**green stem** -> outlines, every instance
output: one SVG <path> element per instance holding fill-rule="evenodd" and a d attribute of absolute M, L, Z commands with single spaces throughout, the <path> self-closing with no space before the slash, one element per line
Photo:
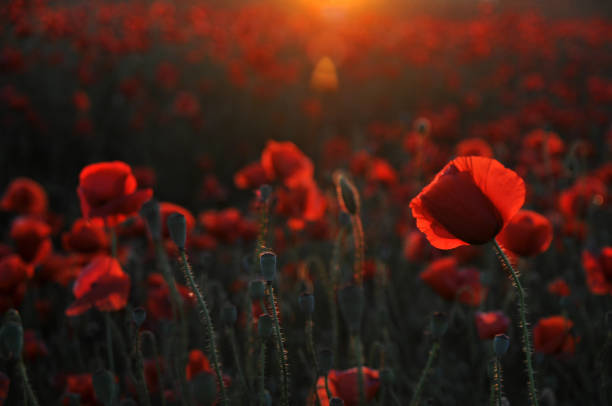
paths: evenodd
<path fill-rule="evenodd" d="M 106 311 L 108 312 L 104 312 L 106 335 L 108 364 L 110 372 L 113 374 L 115 373 L 114 355 L 113 350 L 112 332 L 112 328 L 111 324 L 112 322 L 110 312 Z"/>
<path fill-rule="evenodd" d="M 240 356 L 233 327 L 226 327 L 226 334 L 228 335 L 233 354 L 234 354 L 234 359 L 240 380 L 243 387 L 246 391 L 250 391 L 249 385 L 245 377 L 244 371 L 241 364 L 240 360 Z"/>
<path fill-rule="evenodd" d="M 496 240 L 493 240 L 494 246 L 504 266 L 508 271 L 517 290 L 519 297 L 519 311 L 521 319 L 522 336 L 524 345 L 524 350 L 529 382 L 528 383 L 528 387 L 531 401 L 534 406 L 538 406 L 538 401 L 536 391 L 536 386 L 533 366 L 532 365 L 532 349 L 530 335 L 526 315 L 525 293 L 518 276 L 505 253 L 499 245 Z"/>
<path fill-rule="evenodd" d="M 259 370 L 258 381 L 259 403 L 260 406 L 265 406 L 265 374 L 266 352 L 266 342 L 262 340 L 259 355 Z"/>
<path fill-rule="evenodd" d="M 421 393 L 426 380 L 432 368 L 433 362 L 439 350 L 440 344 L 438 341 L 435 341 L 432 346 L 429 353 L 427 362 L 425 367 L 422 372 L 416 387 L 409 406 L 417 406 L 419 403 Z"/>
<path fill-rule="evenodd" d="M 140 335 L 137 329 L 136 330 L 134 347 L 134 351 L 136 359 L 136 366 L 137 370 L 136 372 L 138 383 L 137 381 L 138 389 L 138 395 L 140 403 L 145 406 L 150 406 L 151 404 L 147 385 L 144 372 L 144 365 L 142 351 L 142 340 Z"/>
<path fill-rule="evenodd" d="M 188 283 L 192 291 L 195 295 L 200 308 L 200 314 L 209 338 L 210 348 L 209 354 L 213 364 L 217 380 L 217 384 L 220 391 L 220 400 L 221 404 L 226 406 L 229 405 L 220 365 L 215 339 L 214 330 L 207 305 L 194 279 L 192 271 L 187 258 L 184 248 L 180 253 L 182 262 L 182 266 Z"/>
<path fill-rule="evenodd" d="M 331 399 L 333 396 L 330 389 L 329 388 L 328 375 L 325 375 L 324 379 L 325 387 L 327 394 L 328 400 L 332 400 Z"/>
<path fill-rule="evenodd" d="M 502 382 L 501 373 L 502 375 L 501 364 L 499 358 L 496 357 L 495 362 L 495 371 L 494 376 L 496 381 L 497 393 L 497 401 L 498 406 L 502 406 Z"/>
<path fill-rule="evenodd" d="M 365 406 L 365 393 L 364 386 L 365 388 L 363 369 L 363 351 L 360 337 L 354 334 L 353 339 L 354 355 L 357 363 L 358 373 L 358 382 L 359 406 Z"/>
<path fill-rule="evenodd" d="M 307 345 L 307 349 L 312 360 L 315 373 L 314 386 L 314 391 L 318 406 L 321 405 L 317 389 L 317 383 L 320 372 L 318 361 L 316 354 L 314 343 L 313 335 L 314 323 L 310 314 L 309 314 L 305 324 L 305 332 Z"/>
<path fill-rule="evenodd" d="M 281 405 L 288 406 L 289 404 L 289 385 L 288 366 L 280 324 L 278 314 L 279 311 L 271 282 L 269 282 L 268 289 L 268 297 L 270 304 L 272 307 L 272 313 L 274 324 L 274 332 L 277 352 L 278 352 L 281 376 Z"/>
<path fill-rule="evenodd" d="M 38 400 L 35 395 L 29 380 L 26 368 L 22 358 L 20 357 L 18 361 L 18 365 L 17 365 L 23 384 L 26 397 L 26 403 L 35 406 L 39 406 Z"/>

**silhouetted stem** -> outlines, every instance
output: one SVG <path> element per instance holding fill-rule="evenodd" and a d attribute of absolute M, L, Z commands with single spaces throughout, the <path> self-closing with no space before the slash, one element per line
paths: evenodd
<path fill-rule="evenodd" d="M 538 404 L 535 379 L 531 356 L 532 356 L 532 349 L 530 335 L 527 322 L 526 313 L 525 293 L 518 276 L 505 253 L 499 245 L 496 240 L 493 240 L 495 248 L 504 265 L 508 271 L 517 290 L 519 298 L 519 311 L 521 319 L 521 323 L 525 357 L 528 375 L 528 387 L 531 401 L 534 406 L 538 406 Z"/>
<path fill-rule="evenodd" d="M 139 400 L 141 405 L 147 406 L 151 405 L 150 399 L 145 377 L 144 370 L 142 350 L 142 340 L 140 334 L 136 329 L 134 348 L 136 360 L 138 393 Z"/>
<path fill-rule="evenodd" d="M 226 332 L 229 338 L 232 351 L 234 355 L 234 359 L 240 380 L 243 387 L 247 392 L 250 391 L 249 385 L 245 377 L 245 376 L 240 359 L 239 349 L 237 344 L 233 327 L 227 327 Z"/>
<path fill-rule="evenodd" d="M 357 334 L 352 337 L 353 340 L 354 354 L 357 363 L 358 375 L 358 385 L 359 405 L 361 406 L 365 405 L 365 398 L 363 366 L 363 351 L 360 337 Z"/>
<path fill-rule="evenodd" d="M 502 380 L 501 375 L 502 373 L 501 368 L 501 364 L 499 358 L 496 357 L 495 362 L 495 372 L 494 376 L 496 381 L 497 393 L 497 398 L 498 406 L 502 406 Z"/>
<path fill-rule="evenodd" d="M 23 383 L 25 395 L 26 395 L 26 400 L 27 404 L 34 406 L 39 406 L 38 400 L 35 395 L 29 380 L 26 368 L 22 358 L 20 357 L 17 363 L 17 367 Z"/>
<path fill-rule="evenodd" d="M 409 406 L 417 406 L 419 403 L 421 393 L 427 377 L 431 371 L 433 363 L 437 354 L 439 350 L 440 345 L 438 341 L 435 341 L 432 346 L 429 353 L 426 365 L 422 372 L 416 387 Z"/>
<path fill-rule="evenodd" d="M 258 390 L 259 402 L 258 402 L 260 406 L 265 406 L 265 374 L 266 352 L 266 342 L 262 340 L 259 355 L 258 365 L 259 369 L 258 378 Z"/>
<path fill-rule="evenodd" d="M 288 366 L 280 324 L 278 314 L 279 311 L 273 289 L 272 284 L 269 282 L 268 291 L 268 299 L 272 308 L 272 313 L 274 324 L 274 332 L 276 347 L 278 354 L 281 373 L 281 405 L 288 406 L 289 404 L 289 385 Z"/>
<path fill-rule="evenodd" d="M 194 279 L 192 271 L 186 256 L 187 255 L 184 249 L 180 251 L 183 269 L 189 286 L 196 297 L 203 323 L 208 333 L 210 348 L 209 354 L 213 364 L 217 380 L 217 384 L 220 391 L 220 403 L 223 405 L 229 405 L 218 356 L 217 348 L 215 339 L 214 330 L 207 305 Z"/>
<path fill-rule="evenodd" d="M 104 312 L 106 335 L 108 364 L 110 372 L 114 374 L 115 373 L 114 356 L 113 352 L 112 333 L 111 319 L 110 312 Z"/>

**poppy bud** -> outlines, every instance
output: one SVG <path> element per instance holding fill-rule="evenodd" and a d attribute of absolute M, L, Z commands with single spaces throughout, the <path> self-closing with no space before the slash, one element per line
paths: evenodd
<path fill-rule="evenodd" d="M 173 241 L 180 250 L 184 250 L 186 241 L 186 222 L 185 218 L 182 214 L 178 213 L 173 213 L 168 216 L 167 224 L 170 236 Z"/>
<path fill-rule="evenodd" d="M 0 329 L 0 344 L 2 348 L 2 355 L 8 359 L 20 357 L 23 349 L 23 329 L 20 323 L 13 321 L 6 321 Z"/>
<path fill-rule="evenodd" d="M 432 335 L 434 339 L 439 340 L 446 332 L 448 328 L 448 324 L 447 315 L 441 312 L 436 312 L 432 315 L 431 322 L 431 327 L 430 325 Z"/>
<path fill-rule="evenodd" d="M 271 251 L 267 251 L 260 254 L 260 267 L 264 280 L 272 282 L 276 277 L 277 261 L 277 257 L 275 253 Z"/>
<path fill-rule="evenodd" d="M 273 320 L 269 315 L 265 314 L 258 317 L 258 333 L 260 338 L 265 340 L 271 336 L 273 329 Z"/>
<path fill-rule="evenodd" d="M 203 372 L 196 375 L 190 382 L 193 393 L 196 400 L 198 404 L 207 405 L 213 405 L 217 397 L 217 387 L 215 375 L 207 372 Z"/>
<path fill-rule="evenodd" d="M 351 334 L 355 334 L 360 331 L 362 315 L 363 315 L 364 301 L 364 296 L 363 289 L 356 285 L 348 285 L 338 291 L 338 301 L 341 312 Z"/>
<path fill-rule="evenodd" d="M 144 219 L 153 240 L 157 241 L 161 240 L 162 231 L 161 217 L 159 204 L 156 199 L 152 199 L 143 204 L 140 211 L 140 216 Z"/>
<path fill-rule="evenodd" d="M 259 188 L 260 200 L 263 202 L 267 201 L 270 196 L 272 192 L 272 189 L 270 185 L 266 184 L 264 184 Z"/>
<path fill-rule="evenodd" d="M 95 394 L 98 399 L 106 406 L 111 405 L 114 400 L 116 396 L 116 389 L 117 389 L 114 376 L 109 370 L 102 369 L 94 373 L 92 377 L 92 382 L 94 389 Z"/>
<path fill-rule="evenodd" d="M 336 184 L 338 202 L 343 209 L 345 211 L 352 215 L 356 215 L 359 210 L 359 205 L 360 205 L 358 192 L 353 184 L 348 180 L 344 174 L 339 172 L 334 175 L 334 179 Z"/>
<path fill-rule="evenodd" d="M 145 309 L 141 307 L 136 307 L 132 312 L 132 319 L 136 325 L 138 327 L 139 327 L 143 324 L 146 319 L 146 313 Z"/>
<path fill-rule="evenodd" d="M 227 303 L 222 309 L 221 316 L 221 320 L 226 326 L 230 326 L 234 325 L 237 319 L 237 311 L 236 306 L 230 303 Z"/>
<path fill-rule="evenodd" d="M 344 406 L 345 403 L 344 402 L 342 399 L 336 397 L 332 397 L 329 403 L 330 406 Z"/>
<path fill-rule="evenodd" d="M 322 375 L 327 375 L 329 371 L 333 366 L 333 353 L 331 350 L 327 349 L 323 349 L 319 351 L 319 354 L 318 359 L 319 363 L 320 371 Z"/>
<path fill-rule="evenodd" d="M 380 372 L 380 379 L 383 384 L 387 385 L 391 385 L 395 382 L 395 378 L 394 374 L 392 370 L 388 368 L 382 368 Z"/>
<path fill-rule="evenodd" d="M 497 357 L 502 357 L 507 351 L 509 347 L 510 341 L 508 336 L 504 334 L 497 334 L 494 339 L 493 341 L 493 345 L 494 351 Z"/>
<path fill-rule="evenodd" d="M 301 311 L 307 315 L 311 315 L 314 311 L 315 302 L 314 295 L 309 293 L 302 293 L 298 299 L 298 303 L 300 307 Z"/>
<path fill-rule="evenodd" d="M 249 294 L 252 300 L 260 300 L 264 298 L 265 296 L 265 283 L 261 280 L 252 280 L 249 284 Z"/>

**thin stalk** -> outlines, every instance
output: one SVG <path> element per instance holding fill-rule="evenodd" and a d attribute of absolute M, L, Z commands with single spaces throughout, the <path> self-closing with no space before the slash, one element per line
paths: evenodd
<path fill-rule="evenodd" d="M 279 312 L 277 302 L 271 282 L 269 282 L 268 289 L 268 299 L 272 308 L 272 313 L 274 324 L 274 332 L 276 347 L 278 354 L 281 373 L 281 405 L 288 406 L 289 404 L 289 378 L 288 365 L 286 355 L 286 351 L 284 347 L 284 341 L 281 330 L 278 314 Z"/>
<path fill-rule="evenodd" d="M 105 320 L 106 339 L 107 345 L 107 352 L 109 371 L 114 374 L 115 372 L 114 355 L 113 351 L 112 328 L 111 324 L 112 322 L 110 312 L 103 312 Z"/>
<path fill-rule="evenodd" d="M 318 394 L 317 387 L 317 383 L 320 372 L 318 361 L 316 354 L 313 337 L 314 323 L 312 319 L 312 315 L 309 314 L 305 323 L 305 331 L 307 347 L 308 353 L 312 360 L 315 373 L 314 386 L 314 391 L 317 402 L 317 404 L 321 404 Z"/>
<path fill-rule="evenodd" d="M 245 377 L 244 371 L 240 360 L 240 356 L 233 327 L 226 327 L 226 333 L 229 338 L 232 351 L 234 355 L 234 359 L 242 387 L 248 392 L 250 391 L 250 386 L 247 381 Z"/>
<path fill-rule="evenodd" d="M 438 352 L 440 347 L 439 341 L 435 341 L 430 349 L 426 365 L 422 372 L 416 387 L 409 406 L 416 406 L 419 404 L 420 396 L 424 386 L 427 377 L 431 371 L 433 363 Z"/>
<path fill-rule="evenodd" d="M 137 329 L 134 340 L 134 353 L 136 360 L 136 373 L 138 392 L 139 401 L 141 405 L 147 406 L 151 405 L 149 393 L 145 377 L 144 370 L 144 365 L 142 351 L 142 339 Z"/>
<path fill-rule="evenodd" d="M 265 340 L 261 342 L 261 346 L 259 354 L 258 365 L 259 369 L 258 380 L 258 390 L 259 402 L 258 402 L 260 406 L 265 406 L 265 374 L 266 352 L 266 342 Z"/>
<path fill-rule="evenodd" d="M 502 264 L 509 273 L 518 293 L 519 299 L 519 311 L 521 319 L 522 336 L 523 340 L 525 357 L 528 375 L 528 386 L 531 402 L 534 406 L 538 406 L 538 401 L 536 391 L 536 387 L 534 371 L 532 364 L 532 349 L 529 329 L 527 323 L 526 312 L 525 293 L 517 274 L 506 255 L 495 239 L 493 241 L 497 253 L 502 262 Z"/>
<path fill-rule="evenodd" d="M 357 334 L 352 337 L 354 351 L 354 355 L 357 362 L 358 374 L 358 384 L 359 406 L 365 406 L 365 392 L 364 388 L 365 386 L 363 370 L 363 351 L 360 337 Z"/>
<path fill-rule="evenodd" d="M 495 378 L 497 390 L 497 401 L 498 406 L 502 406 L 502 373 L 500 359 L 496 356 L 495 363 L 494 378 Z"/>
<path fill-rule="evenodd" d="M 160 359 L 158 353 L 157 345 L 156 340 L 154 334 L 150 331 L 144 331 L 139 335 L 146 335 L 149 339 L 151 343 L 151 348 L 155 361 L 156 372 L 158 377 L 159 390 L 160 392 L 161 405 L 164 406 L 166 405 L 166 402 L 164 394 L 164 386 L 163 377 L 161 369 Z"/>
<path fill-rule="evenodd" d="M 35 395 L 29 380 L 26 368 L 22 358 L 20 356 L 17 363 L 17 367 L 23 383 L 25 395 L 25 399 L 26 404 L 33 406 L 39 406 L 38 400 Z"/>
<path fill-rule="evenodd" d="M 185 250 L 183 248 L 180 252 L 182 263 L 182 267 L 191 290 L 196 296 L 197 301 L 200 308 L 200 315 L 207 332 L 209 339 L 210 349 L 209 354 L 213 364 L 217 380 L 217 384 L 220 391 L 220 403 L 225 406 L 229 405 L 218 356 L 214 330 L 207 305 L 194 279 L 192 271 L 187 258 Z"/>
<path fill-rule="evenodd" d="M 361 285 L 363 281 L 364 265 L 364 239 L 363 228 L 361 220 L 358 213 L 351 216 L 352 224 L 352 228 L 354 244 L 354 277 L 356 282 Z"/>

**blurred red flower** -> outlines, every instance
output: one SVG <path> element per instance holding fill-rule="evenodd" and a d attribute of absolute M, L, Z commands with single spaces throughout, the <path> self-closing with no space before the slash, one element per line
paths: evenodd
<path fill-rule="evenodd" d="M 438 294 L 445 299 L 451 301 L 457 300 L 465 304 L 473 306 L 478 306 L 485 298 L 488 290 L 480 283 L 480 273 L 474 268 L 459 268 L 456 257 L 446 257 L 435 260 L 420 274 L 420 278 Z"/>
<path fill-rule="evenodd" d="M 244 218 L 238 209 L 234 208 L 228 208 L 220 211 L 212 210 L 208 210 L 199 214 L 198 219 L 199 223 L 203 226 L 206 232 L 214 237 L 221 242 L 231 244 L 241 237 L 247 239 L 251 239 L 255 237 L 257 232 L 257 227 L 255 223 Z"/>
<path fill-rule="evenodd" d="M 557 278 L 549 283 L 547 287 L 549 293 L 556 295 L 560 297 L 566 297 L 570 296 L 571 292 L 570 288 L 566 281 L 562 278 Z"/>
<path fill-rule="evenodd" d="M 209 361 L 205 354 L 201 350 L 197 349 L 194 349 L 189 352 L 188 362 L 185 371 L 187 380 L 190 380 L 200 373 L 204 372 L 209 373 L 214 373 Z"/>
<path fill-rule="evenodd" d="M 89 256 L 85 256 L 74 254 L 66 256 L 53 253 L 46 258 L 46 259 L 40 266 L 37 272 L 36 278 L 40 281 L 52 281 L 61 285 L 66 286 L 77 278 L 82 268 L 88 261 Z"/>
<path fill-rule="evenodd" d="M 497 241 L 506 249 L 519 256 L 528 257 L 541 253 L 547 250 L 552 240 L 553 234 L 553 230 L 551 222 L 545 217 L 535 212 L 528 210 L 520 210 L 507 224 L 497 237 Z"/>
<path fill-rule="evenodd" d="M 104 162 L 88 165 L 81 172 L 79 178 L 79 185 L 77 191 L 80 201 L 82 213 L 84 218 L 97 217 L 105 218 L 112 226 L 121 221 L 126 217 L 136 214 L 143 203 L 150 199 L 152 195 L 152 189 L 137 190 L 137 183 L 129 165 L 119 161 Z"/>
<path fill-rule="evenodd" d="M 358 369 L 357 367 L 345 370 L 330 370 L 328 374 L 328 387 L 333 397 L 341 398 L 344 402 L 345 406 L 357 406 L 359 402 L 358 375 Z M 364 377 L 364 392 L 366 401 L 372 400 L 376 395 L 380 387 L 379 372 L 380 371 L 363 366 L 362 370 Z M 317 395 L 321 402 L 321 406 L 329 406 L 330 399 L 328 397 L 324 377 L 319 377 L 316 384 Z"/>
<path fill-rule="evenodd" d="M 486 340 L 493 339 L 498 334 L 506 334 L 510 321 L 504 313 L 500 311 L 493 311 L 489 312 L 475 312 L 475 322 L 478 334 L 481 340 Z"/>
<path fill-rule="evenodd" d="M 296 230 L 300 230 L 304 228 L 306 222 L 319 220 L 324 215 L 327 205 L 325 198 L 314 181 L 312 179 L 308 179 L 290 188 L 279 188 L 277 191 L 277 200 L 276 212 L 288 218 L 288 224 L 291 229 Z"/>
<path fill-rule="evenodd" d="M 237 172 L 234 176 L 234 182 L 237 188 L 242 189 L 253 189 L 258 188 L 269 181 L 268 177 L 264 168 L 259 161 L 250 164 L 246 166 Z"/>
<path fill-rule="evenodd" d="M 73 292 L 76 299 L 66 310 L 66 316 L 78 316 L 94 306 L 99 310 L 104 312 L 109 311 L 115 311 L 123 308 L 127 303 L 130 287 L 130 277 L 122 269 L 118 261 L 114 258 L 105 255 L 101 255 L 94 258 L 80 273 L 73 287 Z"/>
<path fill-rule="evenodd" d="M 591 205 L 601 206 L 607 202 L 607 190 L 606 186 L 599 178 L 593 177 L 584 177 L 577 180 L 574 185 L 560 193 L 559 198 L 559 206 L 560 210 L 568 219 L 575 220 L 579 218 L 582 219 L 586 217 L 588 210 Z"/>
<path fill-rule="evenodd" d="M 484 140 L 480 138 L 470 138 L 462 141 L 457 144 L 456 148 L 456 152 L 457 156 L 480 156 L 488 158 L 493 158 L 493 152 L 489 144 Z"/>
<path fill-rule="evenodd" d="M 148 315 L 155 319 L 162 319 L 171 320 L 173 317 L 171 303 L 169 297 L 170 292 L 169 287 L 161 274 L 157 273 L 151 273 L 147 279 L 147 284 L 148 288 L 147 293 L 146 307 Z M 178 283 L 175 284 L 185 303 L 193 303 L 194 299 L 193 293 L 186 287 Z"/>
<path fill-rule="evenodd" d="M 582 265 L 586 274 L 587 285 L 592 293 L 598 295 L 612 294 L 612 246 L 606 246 L 601 249 L 599 253 L 593 253 L 587 250 L 583 251 L 582 256 Z"/>
<path fill-rule="evenodd" d="M 482 157 L 458 157 L 447 164 L 425 188 L 411 201 L 410 206 L 418 227 L 427 237 L 431 244 L 440 249 L 450 249 L 461 245 L 476 244 L 483 244 L 493 239 L 503 228 L 522 206 L 525 198 L 525 186 L 523 180 L 513 171 L 506 168 L 496 160 Z"/>
<path fill-rule="evenodd" d="M 65 393 L 63 397 L 62 404 L 64 406 L 70 406 L 72 403 L 69 394 L 76 394 L 80 396 L 80 406 L 99 406 L 102 404 L 96 399 L 93 383 L 92 375 L 87 373 L 82 374 L 74 374 L 66 376 L 66 384 Z"/>
<path fill-rule="evenodd" d="M 110 242 L 107 234 L 104 228 L 104 224 L 102 220 L 98 218 L 88 220 L 80 218 L 76 220 L 73 224 L 70 231 L 66 232 L 62 235 L 62 244 L 65 251 L 74 252 L 87 255 L 93 255 L 108 250 Z"/>
<path fill-rule="evenodd" d="M 24 332 L 24 342 L 23 353 L 24 357 L 28 360 L 33 360 L 39 357 L 44 357 L 49 355 L 49 351 L 45 343 L 38 336 L 37 331 L 30 329 L 26 329 Z"/>
<path fill-rule="evenodd" d="M 536 352 L 552 355 L 556 355 L 573 354 L 575 350 L 575 346 L 577 339 L 569 332 L 573 326 L 573 322 L 561 316 L 553 316 L 540 319 L 534 327 L 533 332 L 534 347 Z"/>
<path fill-rule="evenodd" d="M 51 253 L 52 245 L 50 237 L 51 233 L 51 227 L 46 223 L 33 217 L 18 217 L 12 223 L 10 235 L 14 242 L 16 251 L 27 264 L 38 265 Z"/>
<path fill-rule="evenodd" d="M 261 156 L 261 164 L 268 178 L 272 180 L 277 180 L 288 186 L 292 186 L 312 178 L 314 172 L 314 168 L 310 159 L 292 142 L 277 142 L 273 140 L 269 140 Z"/>
<path fill-rule="evenodd" d="M 0 259 L 0 313 L 3 313 L 7 310 L 14 307 L 18 307 L 22 300 L 26 289 L 26 282 L 33 276 L 34 268 L 23 262 L 19 256 L 12 254 L 4 257 Z"/>
<path fill-rule="evenodd" d="M 19 213 L 23 215 L 43 215 L 47 210 L 48 199 L 45 191 L 40 184 L 28 178 L 16 178 L 8 186 L 0 203 L 0 208 L 7 211 L 11 211 Z"/>

